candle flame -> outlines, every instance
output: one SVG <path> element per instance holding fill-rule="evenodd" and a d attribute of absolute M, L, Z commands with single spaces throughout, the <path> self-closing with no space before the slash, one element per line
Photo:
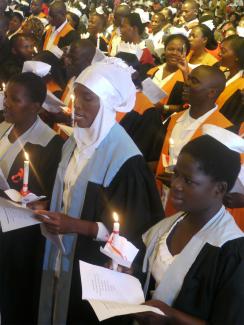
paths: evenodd
<path fill-rule="evenodd" d="M 37 47 L 35 45 L 33 49 L 36 54 L 38 53 Z"/>
<path fill-rule="evenodd" d="M 24 152 L 25 158 L 28 162 L 29 160 L 29 154 L 26 152 Z"/>
<path fill-rule="evenodd" d="M 172 145 L 174 145 L 174 141 L 173 138 L 170 138 L 169 140 L 169 144 Z"/>
<path fill-rule="evenodd" d="M 117 213 L 115 212 L 113 212 L 113 218 L 115 222 L 118 222 L 119 221 L 119 217 Z"/>
<path fill-rule="evenodd" d="M 5 91 L 6 86 L 4 82 L 2 84 L 2 90 Z"/>
<path fill-rule="evenodd" d="M 72 102 L 74 102 L 75 97 L 72 93 L 71 98 Z"/>

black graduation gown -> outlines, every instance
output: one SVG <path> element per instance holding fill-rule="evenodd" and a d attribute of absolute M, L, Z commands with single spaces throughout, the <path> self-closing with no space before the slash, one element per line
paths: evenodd
<path fill-rule="evenodd" d="M 240 90 L 237 90 L 224 104 L 221 108 L 220 111 L 222 114 L 234 124 L 239 125 L 244 121 L 244 104 L 243 106 L 241 95 L 242 97 Z"/>
<path fill-rule="evenodd" d="M 206 321 L 212 325 L 244 325 L 244 237 L 226 242 L 221 248 L 206 244 L 201 251 L 185 277 L 182 287 L 173 305 L 174 308 Z"/>
<path fill-rule="evenodd" d="M 45 244 L 45 240 L 40 231 L 40 226 L 36 225 L 4 233 L 0 232 L 0 308 L 2 324 L 36 324 L 37 320 L 40 287 L 42 270 L 42 262 Z M 29 153 L 31 162 L 30 166 L 29 181 L 29 189 L 34 193 L 38 195 L 45 195 L 50 198 L 58 164 L 60 160 L 63 142 L 59 136 L 54 136 L 50 141 L 46 147 L 29 143 L 24 146 L 24 150 Z M 20 168 L 23 168 L 24 153 L 22 150 L 17 156 L 10 170 L 8 180 L 10 187 L 19 191 L 22 187 L 22 180 L 18 183 L 13 183 L 12 176 L 17 174 Z"/>
<path fill-rule="evenodd" d="M 74 40 L 79 39 L 79 35 L 75 30 L 71 30 L 71 31 L 67 33 L 64 37 L 60 37 L 59 41 L 57 45 L 58 47 L 62 49 L 63 48 L 70 45 Z M 45 40 L 46 34 L 45 32 L 42 39 L 42 45 L 43 45 Z"/>
<path fill-rule="evenodd" d="M 170 115 L 171 114 L 167 114 L 163 117 L 160 109 L 153 107 L 146 110 L 142 115 L 137 112 L 133 111 L 129 112 L 120 122 L 120 123 L 131 137 L 141 151 L 144 157 L 147 162 L 154 161 L 158 161 L 159 159 L 167 129 L 168 124 L 170 119 L 166 120 Z M 168 105 L 182 105 L 184 102 L 182 98 L 183 82 L 176 82 L 176 83 L 171 93 L 168 101 Z M 163 119 L 165 120 L 164 124 L 162 123 Z"/>
<path fill-rule="evenodd" d="M 141 115 L 135 111 L 133 111 L 125 115 L 125 117 L 120 121 L 120 125 L 124 127 L 124 128 L 131 137 L 138 147 L 143 154 L 144 157 L 147 162 L 153 161 L 157 161 L 159 158 L 167 128 L 162 124 L 162 114 L 160 109 L 152 107 L 147 110 Z"/>
<path fill-rule="evenodd" d="M 161 203 L 152 174 L 149 170 L 142 156 L 134 156 L 126 161 L 116 175 L 108 188 L 104 188 L 98 184 L 92 183 L 88 183 L 81 219 L 103 222 L 110 231 L 112 226 L 111 217 L 112 211 L 116 211 L 121 216 L 120 233 L 124 236 L 140 249 L 140 253 L 135 260 L 135 274 L 142 279 L 141 268 L 144 251 L 141 235 L 151 226 L 163 218 L 163 212 Z M 70 294 L 70 300 L 67 324 L 97 324 L 96 317 L 87 304 L 81 302 L 81 286 L 78 261 L 81 260 L 98 265 L 104 265 L 107 259 L 99 250 L 100 246 L 105 244 L 82 236 L 78 236 L 77 244 L 75 254 L 72 279 Z M 118 321 L 111 320 L 118 325 Z M 124 320 L 120 323 L 126 324 Z"/>

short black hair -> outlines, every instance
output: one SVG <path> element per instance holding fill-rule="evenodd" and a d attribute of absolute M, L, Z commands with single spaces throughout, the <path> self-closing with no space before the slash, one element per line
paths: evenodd
<path fill-rule="evenodd" d="M 46 86 L 42 78 L 31 72 L 23 72 L 25 73 L 18 74 L 13 76 L 9 81 L 9 83 L 15 83 L 19 84 L 25 88 L 28 96 L 32 102 L 36 102 L 42 105 L 46 97 L 46 95 L 47 91 Z"/>
<path fill-rule="evenodd" d="M 240 155 L 236 152 L 230 149 L 212 137 L 208 135 L 203 135 L 189 142 L 182 148 L 181 153 L 188 154 L 192 156 L 200 165 L 201 170 L 207 175 L 211 177 L 214 181 L 225 182 L 227 183 L 227 191 L 230 191 L 234 185 L 240 171 L 241 166 L 240 159 Z"/>
<path fill-rule="evenodd" d="M 142 22 L 139 14 L 134 12 L 132 13 L 131 13 L 127 16 L 126 17 L 126 18 L 129 22 L 130 26 L 135 27 L 137 27 L 139 35 L 142 35 L 144 31 L 145 27 L 145 26 Z"/>
<path fill-rule="evenodd" d="M 241 37 L 237 35 L 231 35 L 223 40 L 222 43 L 226 42 L 230 42 L 230 45 L 234 52 L 238 60 L 239 65 L 241 69 L 244 69 L 244 37 Z"/>
<path fill-rule="evenodd" d="M 164 43 L 165 47 L 166 48 L 171 41 L 175 39 L 180 39 L 183 43 L 184 41 L 184 43 L 186 47 L 186 56 L 189 53 L 191 45 L 190 47 L 190 44 L 189 39 L 185 36 L 181 34 L 171 34 L 173 35 L 169 35 L 166 39 Z"/>

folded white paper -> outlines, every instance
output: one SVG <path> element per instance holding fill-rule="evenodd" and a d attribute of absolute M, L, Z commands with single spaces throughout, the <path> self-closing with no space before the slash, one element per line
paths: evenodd
<path fill-rule="evenodd" d="M 144 297 L 141 285 L 138 279 L 130 275 L 111 270 L 106 268 L 94 265 L 82 261 L 78 261 L 80 262 L 80 271 L 82 286 L 82 300 L 93 300 L 112 301 L 135 304 L 140 304 L 144 302 Z M 128 296 L 128 290 L 131 293 Z"/>
<path fill-rule="evenodd" d="M 137 313 L 137 312 L 152 311 L 164 315 L 161 311 L 156 308 L 139 305 L 145 302 L 141 285 L 138 279 L 130 275 L 87 263 L 79 260 L 80 266 L 80 271 L 82 287 L 82 300 L 88 300 L 97 316 L 100 321 L 114 316 Z"/>
<path fill-rule="evenodd" d="M 34 225 L 41 223 L 35 218 L 35 216 L 34 212 L 31 209 L 25 208 L 16 203 L 10 201 L 0 197 L 0 221 L 3 233 L 4 232 L 5 232 L 14 230 Z"/>
<path fill-rule="evenodd" d="M 132 314 L 144 312 L 153 312 L 161 315 L 165 315 L 162 311 L 157 308 L 145 305 L 137 305 L 124 303 L 110 302 L 94 300 L 88 300 L 91 305 L 99 321 L 102 321 L 109 318 L 117 316 Z"/>
<path fill-rule="evenodd" d="M 168 96 L 166 92 L 164 92 L 161 88 L 156 85 L 151 78 L 146 78 L 142 83 L 142 91 L 154 105 L 164 98 Z"/>

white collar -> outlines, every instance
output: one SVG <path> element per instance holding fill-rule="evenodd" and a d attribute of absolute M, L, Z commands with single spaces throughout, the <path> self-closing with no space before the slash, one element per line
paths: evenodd
<path fill-rule="evenodd" d="M 241 78 L 243 75 L 244 74 L 244 70 L 240 70 L 240 71 L 236 73 L 233 77 L 228 80 L 227 79 L 226 86 L 227 86 L 232 83 L 239 78 Z"/>
<path fill-rule="evenodd" d="M 198 118 L 196 119 L 192 118 L 190 114 L 190 108 L 185 111 L 177 120 L 176 123 L 181 123 L 187 119 L 191 118 L 192 119 L 194 120 L 189 126 L 187 129 L 192 130 L 196 129 L 198 125 L 202 123 L 205 120 L 213 113 L 217 110 L 218 106 L 216 104 L 214 107 L 204 114 Z"/>
<path fill-rule="evenodd" d="M 56 30 L 56 27 L 52 26 L 54 27 L 53 32 L 58 33 L 59 33 L 68 22 L 67 19 L 66 19 L 63 24 L 61 24 Z"/>

